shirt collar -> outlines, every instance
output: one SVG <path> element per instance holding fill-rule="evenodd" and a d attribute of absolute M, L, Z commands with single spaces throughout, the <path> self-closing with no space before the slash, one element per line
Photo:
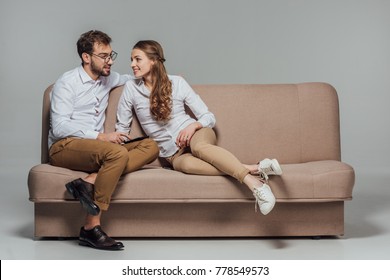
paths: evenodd
<path fill-rule="evenodd" d="M 140 85 L 144 84 L 143 79 L 141 78 L 135 78 L 134 80 L 137 85 L 138 86 L 142 86 Z"/>
<path fill-rule="evenodd" d="M 139 86 L 142 86 L 140 85 L 144 84 L 144 82 L 142 78 L 134 78 L 135 83 Z M 172 82 L 172 79 L 170 75 L 168 75 L 169 80 Z"/>
<path fill-rule="evenodd" d="M 91 78 L 85 70 L 81 64 L 79 67 L 79 73 L 81 80 L 83 84 L 88 83 L 92 83 L 99 82 L 101 81 L 100 76 L 96 81 Z"/>

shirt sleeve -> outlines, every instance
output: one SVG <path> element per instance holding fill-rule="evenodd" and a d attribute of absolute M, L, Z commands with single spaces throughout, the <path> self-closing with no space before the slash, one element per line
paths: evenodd
<path fill-rule="evenodd" d="M 180 78 L 179 83 L 179 90 L 184 96 L 184 103 L 189 107 L 196 117 L 198 122 L 204 127 L 209 127 L 211 128 L 215 126 L 216 120 L 214 114 L 210 112 L 207 106 L 201 98 L 191 87 L 183 78 Z"/>
<path fill-rule="evenodd" d="M 123 92 L 118 104 L 117 119 L 116 127 L 116 131 L 128 133 L 130 132 L 131 125 L 133 118 L 132 110 L 133 106 L 131 99 L 131 87 L 130 82 L 127 82 L 124 87 Z"/>
<path fill-rule="evenodd" d="M 119 73 L 115 72 L 111 72 L 110 76 L 109 76 L 111 80 L 111 86 L 112 88 L 124 85 L 124 84 L 132 78 L 129 74 L 120 75 Z"/>
<path fill-rule="evenodd" d="M 99 132 L 93 130 L 89 130 L 82 126 L 78 123 L 72 121 L 72 116 L 74 108 L 75 91 L 71 87 L 70 85 L 62 81 L 57 81 L 53 88 L 51 95 L 50 118 L 51 116 L 51 128 L 54 136 L 59 139 L 69 137 L 76 137 L 92 139 L 96 139 L 99 133 Z"/>

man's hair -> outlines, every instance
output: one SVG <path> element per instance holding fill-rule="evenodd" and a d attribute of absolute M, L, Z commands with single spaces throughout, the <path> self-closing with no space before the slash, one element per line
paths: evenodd
<path fill-rule="evenodd" d="M 95 43 L 99 44 L 108 45 L 111 43 L 111 38 L 105 33 L 101 31 L 96 30 L 92 30 L 82 34 L 77 42 L 77 50 L 80 57 L 81 58 L 82 58 L 82 54 L 85 53 L 92 54 L 93 50 L 93 47 Z"/>

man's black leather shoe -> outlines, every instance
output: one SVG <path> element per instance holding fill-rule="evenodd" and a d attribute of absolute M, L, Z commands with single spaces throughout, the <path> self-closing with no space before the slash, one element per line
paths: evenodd
<path fill-rule="evenodd" d="M 107 235 L 102 229 L 100 225 L 97 226 L 90 230 L 85 230 L 83 226 L 80 230 L 79 243 L 79 245 L 92 247 L 93 248 L 105 250 L 120 250 L 124 248 L 124 246 L 122 242 L 118 242 L 116 241 L 112 238 Z"/>
<path fill-rule="evenodd" d="M 93 191 L 94 187 L 93 184 L 91 184 L 79 178 L 70 182 L 65 185 L 68 192 L 73 195 L 74 198 L 79 200 L 85 210 L 91 215 L 95 216 L 99 214 L 100 210 L 100 208 L 94 203 L 93 198 Z"/>

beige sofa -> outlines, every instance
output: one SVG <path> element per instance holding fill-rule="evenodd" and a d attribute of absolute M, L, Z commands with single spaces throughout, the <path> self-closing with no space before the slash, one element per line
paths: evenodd
<path fill-rule="evenodd" d="M 157 161 L 139 171 L 123 176 L 118 184 L 108 212 L 104 213 L 102 220 L 106 232 L 113 237 L 232 237 L 245 236 L 249 237 L 272 236 L 339 236 L 344 234 L 344 202 L 351 200 L 355 175 L 351 166 L 341 161 L 338 98 L 334 87 L 324 83 L 304 83 L 300 84 L 256 85 L 197 85 L 193 87 L 216 116 L 217 124 L 215 129 L 219 139 L 219 145 L 231 151 L 244 163 L 254 163 L 264 158 L 277 158 L 283 167 L 283 176 L 271 177 L 269 184 L 278 200 L 274 209 L 267 217 L 255 211 L 255 199 L 247 188 L 228 176 L 204 176 L 188 175 L 165 168 Z M 49 87 L 44 93 L 42 132 L 42 163 L 31 168 L 28 178 L 29 198 L 34 203 L 35 215 L 35 237 L 76 237 L 84 220 L 85 213 L 79 202 L 74 200 L 66 191 L 64 185 L 75 178 L 84 177 L 85 173 L 48 165 L 47 139 L 49 124 Z M 111 92 L 105 127 L 107 131 L 114 131 L 117 104 L 122 88 L 118 87 Z M 134 122 L 132 132 L 133 137 L 143 134 L 138 124 Z"/>

